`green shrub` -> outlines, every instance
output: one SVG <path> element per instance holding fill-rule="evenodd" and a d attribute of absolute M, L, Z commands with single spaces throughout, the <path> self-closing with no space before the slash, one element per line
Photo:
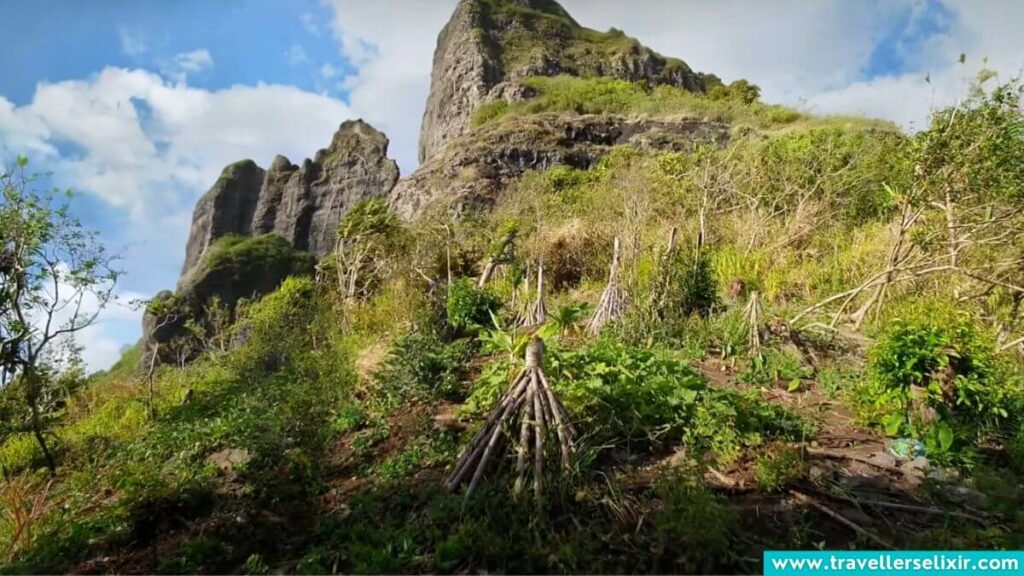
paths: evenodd
<path fill-rule="evenodd" d="M 197 271 L 192 277 L 196 280 L 192 290 L 197 303 L 202 307 L 213 295 L 218 295 L 230 307 L 240 298 L 249 297 L 254 293 L 265 294 L 275 289 L 279 280 L 291 276 L 303 276 L 312 274 L 316 259 L 309 253 L 294 249 L 285 239 L 273 234 L 255 236 L 226 235 L 217 239 L 204 254 Z"/>
<path fill-rule="evenodd" d="M 423 400 L 431 398 L 458 398 L 461 393 L 460 384 L 467 373 L 474 346 L 469 339 L 461 339 L 445 344 L 436 332 L 428 330 L 417 330 L 402 337 L 396 342 L 381 368 L 376 371 L 373 378 L 376 385 L 374 392 L 384 407 L 394 407 L 412 400 Z"/>
<path fill-rule="evenodd" d="M 920 313 L 905 319 L 897 319 L 882 333 L 868 354 L 871 377 L 885 390 L 906 394 L 912 385 L 927 388 L 929 399 L 936 404 L 944 403 L 970 411 L 999 410 L 1001 406 L 989 405 L 989 380 L 994 370 L 995 344 L 979 332 L 970 315 L 957 313 L 945 315 L 930 313 Z"/>
<path fill-rule="evenodd" d="M 693 315 L 708 316 L 719 303 L 716 278 L 711 260 L 706 254 L 702 254 L 695 262 L 686 266 L 682 272 L 679 281 L 680 296 L 677 305 L 682 313 L 686 315 Z"/>
<path fill-rule="evenodd" d="M 156 571 L 160 574 L 180 574 L 204 572 L 218 572 L 217 567 L 223 567 L 229 551 L 225 544 L 221 541 L 206 537 L 202 537 L 185 542 L 182 546 L 178 556 L 164 561 Z"/>
<path fill-rule="evenodd" d="M 491 325 L 491 315 L 498 312 L 502 305 L 500 299 L 485 289 L 477 288 L 474 282 L 467 278 L 460 278 L 453 281 L 448 288 L 446 300 L 446 311 L 448 324 L 457 330 L 465 332 L 480 326 Z"/>
<path fill-rule="evenodd" d="M 791 351 L 779 349 L 774 347 L 765 347 L 760 353 L 753 356 L 745 369 L 738 376 L 738 381 L 749 386 L 774 387 L 781 382 L 796 391 L 800 384 L 800 380 L 811 376 L 811 371 L 803 365 L 802 360 Z"/>
<path fill-rule="evenodd" d="M 806 118 L 798 112 L 781 106 L 764 104 L 758 100 L 759 89 L 743 80 L 705 95 L 670 85 L 662 85 L 652 88 L 644 83 L 634 83 L 611 77 L 596 75 L 588 78 L 572 76 L 532 77 L 525 80 L 525 84 L 537 93 L 535 97 L 515 103 L 491 103 L 478 110 L 473 119 L 474 126 L 484 126 L 505 117 L 552 112 L 580 114 L 606 114 L 697 117 L 726 122 L 747 124 L 759 128 L 785 126 Z"/>
<path fill-rule="evenodd" d="M 314 282 L 309 278 L 292 277 L 285 280 L 277 290 L 251 306 L 237 330 L 245 344 L 229 359 L 244 371 L 261 371 L 272 372 L 284 364 L 308 351 L 312 346 L 314 318 L 317 311 L 316 290 Z"/>
<path fill-rule="evenodd" d="M 1022 396 L 1018 378 L 1013 377 L 1020 370 L 999 362 L 996 353 L 994 339 L 980 329 L 969 313 L 950 307 L 928 304 L 908 310 L 904 317 L 893 320 L 881 333 L 868 354 L 869 379 L 862 393 L 868 405 L 871 419 L 884 425 L 887 433 L 894 435 L 908 433 L 923 437 L 931 448 L 943 452 L 950 449 L 956 439 L 973 435 L 1006 419 L 1013 402 Z M 927 419 L 923 415 L 930 409 L 936 416 Z"/>
<path fill-rule="evenodd" d="M 763 437 L 798 435 L 804 431 L 804 424 L 783 410 L 764 403 L 757 396 L 732 393 L 710 387 L 698 373 L 668 352 L 626 346 L 609 339 L 603 339 L 581 350 L 563 350 L 551 347 L 546 355 L 545 372 L 580 427 L 589 431 L 588 440 L 592 445 L 605 448 L 634 445 L 639 449 L 654 443 L 669 443 L 681 440 L 698 452 L 707 451 L 726 461 L 735 459 L 744 446 L 760 444 Z M 515 369 L 506 362 L 497 362 L 481 377 L 467 404 L 481 409 L 491 406 L 508 384 L 509 374 Z"/>
<path fill-rule="evenodd" d="M 702 487 L 669 475 L 656 486 L 656 491 L 662 502 L 662 508 L 655 517 L 656 535 L 653 549 L 661 570 L 677 573 L 721 573 L 723 566 L 728 566 L 732 560 L 733 536 L 737 528 L 736 518 L 717 496 Z"/>
<path fill-rule="evenodd" d="M 361 404 L 357 401 L 352 401 L 344 404 L 338 409 L 334 418 L 331 422 L 331 431 L 337 434 L 345 434 L 357 430 L 366 424 L 367 418 L 365 411 Z"/>

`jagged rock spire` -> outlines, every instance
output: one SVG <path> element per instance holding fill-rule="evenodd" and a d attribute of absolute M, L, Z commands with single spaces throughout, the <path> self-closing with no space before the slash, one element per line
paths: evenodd
<path fill-rule="evenodd" d="M 470 130 L 473 112 L 483 103 L 499 99 L 511 100 L 522 97 L 524 91 L 515 87 L 516 82 L 527 76 L 580 75 L 612 76 L 628 80 L 681 86 L 694 91 L 704 91 L 703 81 L 681 60 L 663 57 L 616 29 L 601 33 L 582 28 L 556 0 L 461 0 L 439 37 L 434 56 L 430 91 L 422 123 L 419 145 L 419 159 L 423 163 L 441 150 L 446 143 Z"/>
<path fill-rule="evenodd" d="M 244 160 L 226 167 L 214 185 L 198 202 L 194 214 L 179 286 L 200 261 L 205 251 L 217 238 L 230 234 L 247 236 L 272 233 L 282 237 L 294 247 L 322 257 L 333 249 L 337 224 L 353 203 L 366 198 L 387 196 L 398 180 L 399 170 L 395 161 L 387 157 L 389 141 L 385 135 L 361 120 L 342 122 L 328 148 L 320 150 L 312 160 L 306 159 L 301 167 L 293 164 L 284 156 L 277 156 L 266 171 L 251 160 Z"/>

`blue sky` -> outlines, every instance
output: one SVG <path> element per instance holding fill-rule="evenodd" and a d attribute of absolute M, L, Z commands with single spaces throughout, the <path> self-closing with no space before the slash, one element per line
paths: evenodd
<path fill-rule="evenodd" d="M 456 0 L 337 0 L 133 1 L 11 0 L 5 3 L 4 57 L 0 59 L 0 161 L 8 162 L 17 154 L 29 155 L 33 169 L 51 174 L 44 182 L 77 191 L 73 209 L 109 243 L 124 253 L 123 297 L 147 297 L 174 284 L 182 262 L 192 207 L 224 165 L 247 156 L 266 166 L 277 152 L 299 161 L 327 144 L 338 123 L 361 116 L 391 136 L 391 151 L 406 175 L 416 168 L 416 139 L 428 88 L 433 45 Z M 930 107 L 953 100 L 986 55 L 998 71 L 1013 74 L 1024 64 L 1024 45 L 1015 29 L 1024 18 L 1024 3 L 1011 1 L 899 0 L 744 1 L 662 0 L 566 0 L 562 3 L 583 24 L 600 29 L 617 26 L 663 53 L 682 57 L 695 69 L 717 73 L 727 80 L 744 77 L 762 86 L 764 98 L 818 113 L 859 113 L 891 119 L 911 128 L 923 121 Z M 139 334 L 139 312 L 119 307 L 108 312 L 83 341 L 91 369 L 110 365 L 122 345 L 134 342 Z M 955 62 L 962 51 L 970 56 L 967 68 Z"/>
<path fill-rule="evenodd" d="M 200 49 L 216 56 L 216 67 L 188 75 L 189 84 L 201 88 L 216 88 L 235 84 L 284 83 L 308 90 L 338 93 L 337 82 L 323 76 L 321 68 L 326 64 L 334 68 L 337 80 L 351 71 L 332 36 L 330 26 L 334 11 L 327 5 L 316 1 L 238 0 L 214 3 L 198 0 L 116 2 L 112 0 L 77 2 L 72 0 L 61 2 L 18 1 L 5 3 L 4 19 L 18 26 L 6 32 L 5 56 L 0 62 L 0 94 L 19 105 L 30 101 L 37 83 L 87 77 L 106 66 L 139 67 L 161 71 L 175 70 L 174 56 Z"/>

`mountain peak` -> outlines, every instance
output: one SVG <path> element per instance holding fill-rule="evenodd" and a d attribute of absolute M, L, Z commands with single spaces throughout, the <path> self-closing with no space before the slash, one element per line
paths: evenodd
<path fill-rule="evenodd" d="M 582 27 L 556 0 L 461 0 L 439 37 L 433 60 L 431 87 L 421 131 L 419 157 L 424 162 L 443 148 L 446 142 L 469 131 L 473 112 L 482 104 L 490 101 L 519 99 L 526 93 L 518 87 L 519 81 L 530 76 L 610 76 L 630 81 L 674 85 L 698 92 L 704 92 L 703 80 L 682 60 L 662 56 L 621 31 L 614 28 L 604 32 Z"/>

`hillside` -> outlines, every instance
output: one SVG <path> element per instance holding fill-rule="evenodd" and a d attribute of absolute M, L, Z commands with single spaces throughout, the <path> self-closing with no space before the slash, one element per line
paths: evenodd
<path fill-rule="evenodd" d="M 816 117 L 761 101 L 756 85 L 694 72 L 681 60 L 659 55 L 618 30 L 599 32 L 582 27 L 554 0 L 462 0 L 439 37 L 421 135 L 422 165 L 401 179 L 384 135 L 363 121 L 345 121 L 328 147 L 297 166 L 279 155 L 266 170 L 249 159 L 229 165 L 196 207 L 179 285 L 148 302 L 143 339 L 110 370 L 76 382 L 48 423 L 60 465 L 51 476 L 31 432 L 3 430 L 0 547 L 3 573 L 760 573 L 764 549 L 1021 549 L 1024 545 L 1024 319 L 1024 235 L 1024 122 L 1019 81 L 997 85 L 984 77 L 955 109 L 936 110 L 927 129 L 910 135 L 885 122 L 853 117 Z"/>

